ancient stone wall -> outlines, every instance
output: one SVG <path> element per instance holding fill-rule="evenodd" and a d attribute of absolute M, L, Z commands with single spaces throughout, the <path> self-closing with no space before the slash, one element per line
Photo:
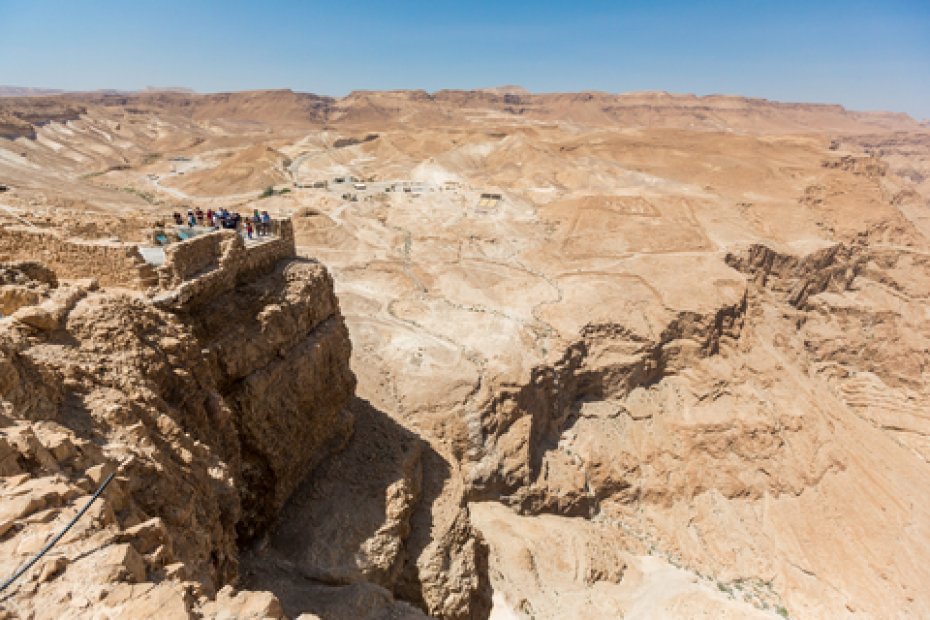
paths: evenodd
<path fill-rule="evenodd" d="M 118 286 L 143 290 L 156 285 L 163 290 L 174 289 L 185 284 L 189 294 L 200 291 L 208 296 L 230 288 L 239 282 L 256 277 L 271 270 L 279 260 L 295 256 L 293 226 L 288 219 L 273 222 L 274 236 L 248 246 L 234 231 L 222 230 L 202 235 L 165 247 L 165 263 L 157 269 L 145 261 L 136 245 L 109 241 L 66 238 L 56 231 L 17 226 L 0 227 L 0 262 L 19 261 L 33 261 L 44 264 L 64 279 L 95 278 L 101 286 Z"/>
<path fill-rule="evenodd" d="M 0 227 L 0 261 L 17 261 L 28 260 L 42 263 L 53 270 L 60 278 L 95 278 L 100 285 L 138 288 L 144 288 L 157 282 L 155 271 L 142 257 L 135 245 L 99 240 L 67 239 L 54 232 L 21 226 Z"/>
<path fill-rule="evenodd" d="M 253 278 L 256 274 L 269 271 L 276 263 L 285 258 L 296 256 L 293 225 L 290 219 L 274 220 L 272 226 L 272 232 L 275 236 L 261 243 L 246 247 L 246 251 L 237 271 L 239 280 Z"/>
<path fill-rule="evenodd" d="M 219 263 L 222 243 L 231 239 L 237 234 L 232 230 L 222 230 L 194 237 L 165 247 L 165 263 L 158 269 L 159 275 L 159 283 L 162 288 L 174 286 L 199 274 L 216 268 Z"/>
<path fill-rule="evenodd" d="M 274 221 L 273 229 L 275 236 L 256 244 L 246 245 L 241 236 L 231 231 L 217 231 L 167 247 L 165 264 L 159 268 L 159 284 L 166 291 L 156 297 L 156 304 L 176 309 L 194 307 L 232 289 L 238 284 L 270 272 L 278 262 L 296 255 L 294 243 L 293 226 L 289 220 Z"/>

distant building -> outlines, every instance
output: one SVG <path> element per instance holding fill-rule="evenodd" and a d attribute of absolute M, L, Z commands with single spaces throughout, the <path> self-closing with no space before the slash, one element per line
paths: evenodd
<path fill-rule="evenodd" d="M 477 206 L 480 208 L 493 208 L 497 206 L 502 199 L 502 195 L 498 193 L 482 193 L 480 196 L 479 202 Z"/>

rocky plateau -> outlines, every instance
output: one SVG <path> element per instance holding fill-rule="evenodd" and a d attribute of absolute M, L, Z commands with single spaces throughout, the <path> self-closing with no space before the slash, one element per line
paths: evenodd
<path fill-rule="evenodd" d="M 11 575 L 67 523 L 112 472 L 112 482 L 51 552 L 0 594 L 0 618 L 554 619 L 559 618 L 930 618 L 930 180 L 930 131 L 905 115 L 723 96 L 581 93 L 536 95 L 506 87 L 479 91 L 364 91 L 339 99 L 279 90 L 203 95 L 182 92 L 100 93 L 0 97 L 0 400 L 0 579 Z M 172 213 L 221 208 L 274 215 L 275 235 L 250 241 L 226 230 L 157 246 L 156 232 L 173 229 Z"/>

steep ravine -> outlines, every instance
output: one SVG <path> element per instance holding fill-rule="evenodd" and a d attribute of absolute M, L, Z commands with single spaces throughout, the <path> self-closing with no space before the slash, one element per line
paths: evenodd
<path fill-rule="evenodd" d="M 835 395 L 827 377 L 816 374 L 826 360 L 809 347 L 809 332 L 825 300 L 877 282 L 888 288 L 895 261 L 862 245 L 837 245 L 803 255 L 792 255 L 759 245 L 726 256 L 732 285 L 705 311 L 678 311 L 650 332 L 622 322 L 589 324 L 548 363 L 533 369 L 523 383 L 494 386 L 478 414 L 483 426 L 476 445 L 458 446 L 444 454 L 365 401 L 351 403 L 357 430 L 345 450 L 312 473 L 285 508 L 276 528 L 245 556 L 243 576 L 249 588 L 277 590 L 286 610 L 309 609 L 327 618 L 419 616 L 415 606 L 439 618 L 483 618 L 488 614 L 491 589 L 515 608 L 540 618 L 557 617 L 568 608 L 580 613 L 620 613 L 631 605 L 630 584 L 650 573 L 675 582 L 697 607 L 773 618 L 779 608 L 802 614 L 823 604 L 817 586 L 798 583 L 798 571 L 827 570 L 813 559 L 800 564 L 789 552 L 797 543 L 789 525 L 774 528 L 762 539 L 751 532 L 774 527 L 758 522 L 757 506 L 773 503 L 796 515 L 811 494 L 829 494 L 841 506 L 850 499 L 835 489 L 836 481 L 863 471 L 857 447 L 867 437 Z M 557 557 L 532 541 L 505 533 L 524 526 L 546 541 L 550 525 L 576 541 L 565 560 L 587 567 L 574 577 L 545 581 L 544 568 Z M 592 588 L 608 588 L 599 606 L 566 607 L 565 597 L 581 596 Z M 734 536 L 744 550 L 734 556 L 730 550 L 733 519 L 748 524 Z M 869 593 L 848 604 L 869 608 Z M 818 525 L 818 537 L 836 536 L 827 526 Z M 857 527 L 854 516 L 833 527 Z M 724 592 L 752 585 L 736 598 Z M 662 559 L 655 566 L 643 558 L 650 554 Z M 603 555 L 604 544 L 620 555 Z M 844 591 L 855 592 L 855 576 Z"/>
<path fill-rule="evenodd" d="M 744 294 L 729 300 L 721 300 L 721 305 L 711 313 L 681 312 L 668 323 L 654 339 L 623 324 L 589 324 L 552 364 L 534 368 L 526 385 L 502 387 L 482 410 L 483 432 L 482 444 L 474 450 L 480 457 L 470 464 L 470 500 L 499 499 L 530 513 L 551 512 L 567 516 L 593 516 L 597 511 L 598 495 L 604 491 L 591 487 L 591 480 L 564 470 L 578 469 L 557 457 L 560 437 L 582 414 L 584 407 L 593 403 L 621 401 L 685 370 L 700 359 L 717 354 L 722 347 L 733 348 L 739 340 L 746 310 L 747 299 Z M 574 476 L 579 484 L 574 488 L 547 488 L 550 476 Z"/>
<path fill-rule="evenodd" d="M 0 568 L 8 574 L 34 549 L 23 541 L 44 539 L 74 511 L 75 500 L 92 489 L 105 473 L 119 467 L 118 477 L 96 505 L 100 516 L 86 523 L 4 601 L 10 609 L 48 609 L 36 617 L 60 617 L 78 596 L 89 612 L 104 608 L 122 616 L 145 617 L 162 608 L 181 617 L 252 611 L 273 616 L 317 611 L 325 617 L 378 617 L 379 610 L 396 617 L 485 618 L 490 608 L 486 547 L 469 523 L 456 467 L 416 436 L 353 395 L 356 381 L 349 367 L 350 343 L 328 272 L 317 262 L 286 258 L 264 272 L 245 271 L 233 280 L 215 270 L 182 283 L 183 294 L 161 294 L 154 298 L 126 291 L 100 289 L 91 281 L 59 283 L 53 274 L 29 263 L 4 267 L 0 383 L 4 409 L 0 453 L 4 475 L 4 510 L 0 516 L 0 548 L 7 558 Z M 228 583 L 274 595 L 222 589 Z M 90 570 L 96 562 L 113 568 Z"/>
<path fill-rule="evenodd" d="M 695 584 L 707 583 L 768 615 L 780 610 L 801 617 L 864 614 L 883 618 L 887 598 L 864 557 L 880 556 L 889 579 L 901 585 L 893 606 L 920 616 L 929 601 L 914 594 L 920 580 L 909 568 L 923 550 L 896 539 L 886 520 L 926 523 L 927 512 L 916 490 L 895 472 L 926 466 L 926 417 L 910 404 L 926 400 L 926 354 L 930 340 L 919 309 L 926 292 L 917 273 L 927 274 L 928 264 L 920 250 L 890 250 L 861 241 L 796 255 L 758 244 L 726 256 L 727 264 L 746 275 L 742 296 L 706 314 L 682 313 L 672 319 L 655 339 L 622 323 L 588 326 L 554 363 L 535 369 L 525 385 L 501 388 L 482 412 L 485 439 L 479 457 L 466 466 L 477 526 L 491 543 L 491 583 L 503 606 L 537 618 L 628 613 L 635 604 L 628 585 L 667 569 L 643 567 L 641 556 L 657 556 L 691 576 L 671 572 L 664 578 L 691 583 L 674 600 L 663 600 L 653 613 L 694 613 L 678 603 L 700 594 L 707 610 L 715 605 Z M 891 496 L 911 497 L 890 517 L 888 500 L 864 492 L 876 475 Z M 547 551 L 546 539 L 574 539 L 572 550 Z M 842 532 L 869 530 L 849 546 Z M 559 562 L 575 571 L 555 579 Z M 606 557 L 604 545 L 620 550 L 620 557 Z"/>

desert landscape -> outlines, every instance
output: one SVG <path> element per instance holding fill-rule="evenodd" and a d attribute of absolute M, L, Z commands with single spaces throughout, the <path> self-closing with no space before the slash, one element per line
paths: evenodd
<path fill-rule="evenodd" d="M 507 86 L 482 90 L 360 91 L 338 98 L 281 90 L 199 94 L 188 92 L 2 92 L 0 113 L 0 580 L 12 575 L 69 522 L 112 473 L 106 489 L 62 539 L 0 595 L 0 618 L 564 619 L 575 618 L 930 618 L 930 139 L 930 126 L 906 115 L 730 96 L 592 92 L 537 94 Z M 269 212 L 273 234 L 251 238 L 234 230 L 174 224 L 174 215 L 195 211 Z"/>

